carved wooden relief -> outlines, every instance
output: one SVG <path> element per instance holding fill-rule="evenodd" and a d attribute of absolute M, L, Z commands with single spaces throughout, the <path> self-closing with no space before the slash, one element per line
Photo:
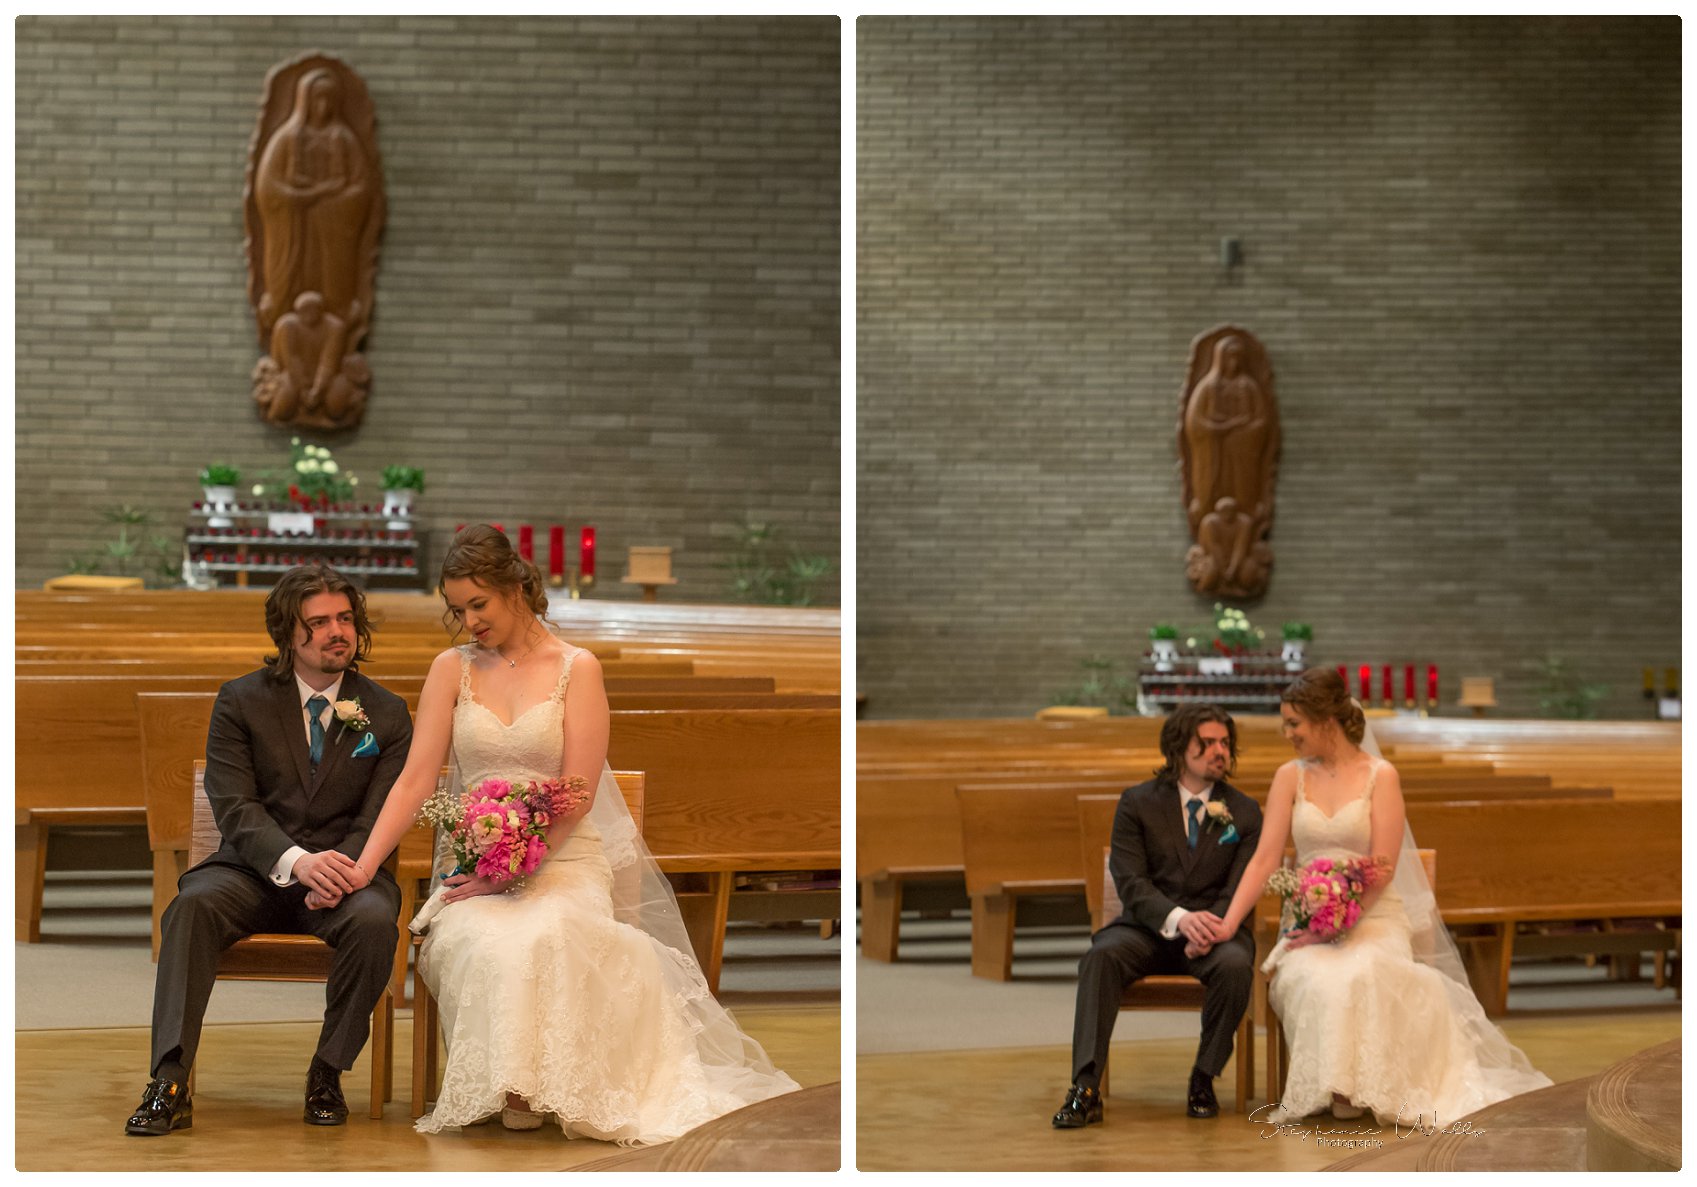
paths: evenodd
<path fill-rule="evenodd" d="M 1270 540 L 1280 434 L 1271 367 L 1264 346 L 1246 329 L 1222 325 L 1195 338 L 1180 406 L 1178 440 L 1185 511 L 1193 544 L 1187 556 L 1186 574 L 1196 592 L 1209 597 L 1252 598 L 1265 594 L 1273 561 Z"/>
<path fill-rule="evenodd" d="M 253 397 L 264 420 L 281 425 L 327 429 L 354 427 L 361 421 L 372 376 L 359 349 L 371 321 L 378 243 L 386 211 L 372 102 L 362 81 L 346 64 L 329 54 L 311 53 L 274 67 L 267 76 L 258 121 L 249 147 L 244 204 L 250 299 L 263 355 L 253 370 Z"/>

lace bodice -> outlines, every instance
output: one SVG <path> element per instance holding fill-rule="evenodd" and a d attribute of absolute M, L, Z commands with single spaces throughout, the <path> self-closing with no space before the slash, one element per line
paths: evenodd
<path fill-rule="evenodd" d="M 1380 761 L 1374 759 L 1361 794 L 1342 805 L 1333 816 L 1328 817 L 1320 807 L 1306 798 L 1305 789 L 1306 764 L 1298 763 L 1296 797 L 1291 827 L 1299 864 L 1317 857 L 1354 857 L 1369 854 L 1371 846 L 1371 801 Z"/>
<path fill-rule="evenodd" d="M 1382 761 L 1374 757 L 1361 794 L 1348 801 L 1331 817 L 1305 796 L 1306 765 L 1298 763 L 1296 799 L 1291 822 L 1291 833 L 1297 852 L 1297 864 L 1302 865 L 1317 857 L 1348 858 L 1368 856 L 1372 850 L 1372 796 Z M 1401 910 L 1401 898 L 1394 886 L 1387 885 L 1370 913 L 1378 915 Z"/>
<path fill-rule="evenodd" d="M 572 665 L 579 649 L 568 649 L 562 660 L 559 678 L 549 698 L 528 708 L 509 723 L 503 723 L 494 711 L 475 699 L 470 682 L 472 644 L 460 648 L 460 689 L 453 717 L 451 761 L 462 788 L 492 777 L 536 779 L 559 778 L 562 769 L 564 702 Z"/>

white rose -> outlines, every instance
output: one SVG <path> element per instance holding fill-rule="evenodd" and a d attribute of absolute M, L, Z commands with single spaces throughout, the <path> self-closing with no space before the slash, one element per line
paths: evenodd
<path fill-rule="evenodd" d="M 1227 815 L 1227 810 L 1226 806 L 1223 802 L 1215 800 L 1208 800 L 1205 805 L 1205 810 L 1208 816 L 1217 819 Z"/>
<path fill-rule="evenodd" d="M 256 496 L 263 495 L 264 489 L 262 485 L 257 484 L 252 487 L 251 493 Z"/>
<path fill-rule="evenodd" d="M 322 470 L 326 473 L 335 474 L 338 470 L 337 462 L 331 461 L 326 461 L 322 463 Z"/>
<path fill-rule="evenodd" d="M 291 446 L 299 446 L 301 443 L 299 437 L 291 437 Z"/>
<path fill-rule="evenodd" d="M 360 705 L 355 700 L 340 700 L 334 703 L 335 714 L 342 720 L 347 720 L 357 716 L 360 711 Z"/>
<path fill-rule="evenodd" d="M 298 472 L 303 473 L 307 472 L 309 465 L 309 459 L 304 458 L 295 462 L 294 469 Z"/>
<path fill-rule="evenodd" d="M 348 481 L 350 485 L 358 485 L 359 480 L 358 480 L 357 476 L 350 475 L 347 481 Z"/>

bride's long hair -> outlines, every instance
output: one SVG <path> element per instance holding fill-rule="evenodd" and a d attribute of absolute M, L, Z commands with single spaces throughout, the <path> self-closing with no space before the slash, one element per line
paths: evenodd
<path fill-rule="evenodd" d="M 487 524 L 465 526 L 455 536 L 443 560 L 438 588 L 446 606 L 445 582 L 451 579 L 471 579 L 505 596 L 517 591 L 521 602 L 533 615 L 545 618 L 548 606 L 546 588 L 537 565 L 516 553 L 506 535 Z M 453 630 L 456 641 L 463 629 L 450 606 L 443 615 L 444 626 Z"/>

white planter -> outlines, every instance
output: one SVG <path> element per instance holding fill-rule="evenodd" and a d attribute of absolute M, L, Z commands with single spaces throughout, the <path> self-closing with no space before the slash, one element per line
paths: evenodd
<path fill-rule="evenodd" d="M 1287 670 L 1294 671 L 1300 671 L 1305 665 L 1305 654 L 1308 641 L 1300 639 L 1284 639 L 1283 644 L 1282 658 L 1286 664 Z"/>
<path fill-rule="evenodd" d="M 412 526 L 410 520 L 412 506 L 417 492 L 409 488 L 403 489 L 385 490 L 384 515 L 391 517 L 388 526 L 391 530 L 403 530 Z"/>
<path fill-rule="evenodd" d="M 235 487 L 231 485 L 203 486 L 203 502 L 210 516 L 208 523 L 208 527 L 221 528 L 233 526 L 233 522 L 228 513 L 233 509 L 236 498 Z"/>
<path fill-rule="evenodd" d="M 1159 672 L 1169 672 L 1173 670 L 1175 661 L 1178 657 L 1177 641 L 1173 639 L 1152 639 L 1151 644 L 1152 653 L 1155 661 L 1155 670 Z"/>
<path fill-rule="evenodd" d="M 1209 676 L 1230 676 L 1234 670 L 1234 662 L 1231 658 L 1222 657 L 1218 658 L 1199 658 L 1198 663 L 1198 671 L 1200 675 Z"/>

